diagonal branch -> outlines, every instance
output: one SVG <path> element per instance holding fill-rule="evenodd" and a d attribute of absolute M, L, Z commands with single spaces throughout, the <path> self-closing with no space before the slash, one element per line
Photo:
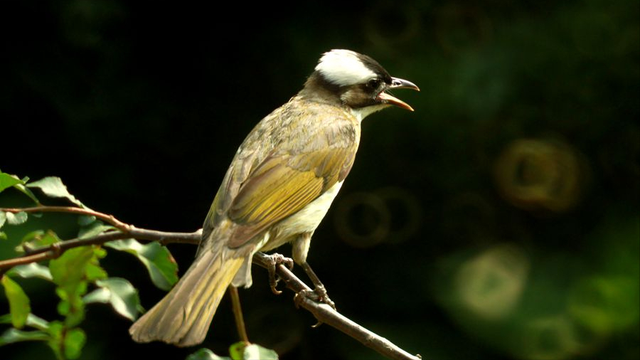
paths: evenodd
<path fill-rule="evenodd" d="M 421 355 L 413 355 L 400 348 L 385 338 L 374 333 L 341 314 L 327 304 L 319 303 L 311 300 L 307 297 L 301 296 L 298 304 L 305 309 L 313 314 L 320 323 L 324 323 L 339 330 L 349 336 L 357 340 L 366 346 L 391 359 L 400 360 L 417 360 L 421 359 Z M 297 294 L 303 291 L 311 291 L 310 287 L 303 282 L 286 267 L 282 264 L 275 265 L 278 276 L 284 281 L 288 288 Z M 265 268 L 271 267 L 271 263 L 266 259 L 268 256 L 262 253 L 257 253 L 253 259 L 253 263 Z"/>
<path fill-rule="evenodd" d="M 51 245 L 36 249 L 30 249 L 26 255 L 17 258 L 0 261 L 0 274 L 15 266 L 57 258 L 66 250 L 77 247 L 91 245 L 99 245 L 111 241 L 132 238 L 145 241 L 157 241 L 163 244 L 178 243 L 199 245 L 201 237 L 201 230 L 190 233 L 172 232 L 166 232 L 139 228 L 122 222 L 110 215 L 87 209 L 72 207 L 43 206 L 19 209 L 13 208 L 1 208 L 0 211 L 17 213 L 22 212 L 34 213 L 43 212 L 59 212 L 94 216 L 118 229 L 88 238 L 68 240 Z M 320 323 L 324 323 L 335 328 L 388 358 L 396 360 L 417 360 L 421 359 L 420 355 L 412 355 L 397 346 L 385 338 L 380 336 L 361 326 L 325 304 L 315 302 L 305 297 L 300 297 L 298 304 L 305 309 L 313 314 Z M 276 273 L 286 284 L 287 288 L 296 293 L 312 290 L 285 266 L 279 263 L 276 267 Z M 270 265 L 264 254 L 258 253 L 252 258 L 255 264 L 268 269 Z"/>

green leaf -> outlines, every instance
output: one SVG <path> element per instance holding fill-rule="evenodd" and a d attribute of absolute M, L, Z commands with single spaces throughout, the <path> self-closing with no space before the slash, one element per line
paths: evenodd
<path fill-rule="evenodd" d="M 104 256 L 104 250 L 91 246 L 86 246 L 68 250 L 58 258 L 50 261 L 49 266 L 54 283 L 57 285 L 56 292 L 61 300 L 58 306 L 58 312 L 65 317 L 65 325 L 72 327 L 80 323 L 84 318 L 84 303 L 81 297 L 86 293 L 88 282 L 106 278 L 107 274 L 99 265 L 98 259 Z"/>
<path fill-rule="evenodd" d="M 190 354 L 186 359 L 187 360 L 231 360 L 231 358 L 227 357 L 222 357 L 215 354 L 210 350 L 206 348 L 202 348 L 200 349 L 194 353 Z"/>
<path fill-rule="evenodd" d="M 35 204 L 39 205 L 41 204 L 40 202 L 33 192 L 29 189 L 23 184 L 18 184 L 14 186 L 14 187 L 21 192 L 29 197 Z M 23 180 L 23 181 L 27 182 L 24 180 Z"/>
<path fill-rule="evenodd" d="M 38 330 L 46 331 L 48 329 L 49 325 L 47 321 L 34 315 L 30 313 L 27 318 L 26 326 L 32 327 Z M 11 324 L 11 314 L 7 314 L 0 317 L 0 324 Z"/>
<path fill-rule="evenodd" d="M 84 279 L 87 265 L 94 259 L 94 248 L 90 246 L 85 246 L 66 250 L 59 258 L 51 260 L 49 266 L 55 284 L 62 286 L 64 286 L 77 283 Z"/>
<path fill-rule="evenodd" d="M 34 328 L 40 330 L 45 331 L 47 330 L 49 325 L 47 321 L 39 317 L 32 314 L 29 314 L 26 325 Z"/>
<path fill-rule="evenodd" d="M 36 204 L 40 204 L 39 200 L 35 196 L 25 185 L 30 178 L 26 177 L 20 180 L 15 175 L 11 175 L 4 173 L 0 172 L 0 193 L 7 188 L 12 186 L 32 199 Z"/>
<path fill-rule="evenodd" d="M 27 331 L 19 330 L 14 328 L 10 328 L 1 335 L 0 336 L 0 346 L 13 343 L 25 341 L 44 341 L 49 340 L 49 335 L 47 332 L 38 330 L 34 331 Z"/>
<path fill-rule="evenodd" d="M 5 212 L 1 211 L 0 212 L 0 227 L 1 229 L 3 225 L 4 225 L 6 221 L 6 217 Z"/>
<path fill-rule="evenodd" d="M 13 213 L 9 212 L 5 212 L 6 220 L 7 224 L 12 225 L 20 225 L 27 221 L 28 217 L 27 213 L 23 212 Z"/>
<path fill-rule="evenodd" d="M 210 350 L 205 348 L 200 349 L 186 358 L 186 360 L 278 360 L 278 356 L 276 352 L 272 350 L 264 348 L 258 345 L 254 344 L 247 345 L 243 342 L 238 342 L 231 345 L 229 349 L 231 357 L 222 357 L 215 354 Z"/>
<path fill-rule="evenodd" d="M 17 184 L 22 184 L 23 182 L 15 176 L 0 172 L 0 192 L 4 191 L 4 190 Z"/>
<path fill-rule="evenodd" d="M 21 242 L 21 246 L 16 247 L 16 251 L 20 252 L 24 252 L 24 247 L 32 249 L 48 246 L 61 241 L 61 240 L 53 231 L 49 230 L 46 233 L 42 230 L 36 230 L 27 234 L 22 238 Z"/>
<path fill-rule="evenodd" d="M 35 242 L 31 244 L 39 247 L 45 246 L 49 246 L 55 243 L 61 242 L 61 240 L 56 233 L 50 230 L 46 232 L 40 230 L 36 230 L 26 235 L 22 240 L 23 243 L 28 241 Z"/>
<path fill-rule="evenodd" d="M 177 264 L 167 248 L 155 242 L 144 245 L 133 239 L 128 239 L 109 242 L 104 246 L 117 250 L 126 252 L 135 255 L 144 264 L 147 269 L 154 284 L 159 288 L 168 291 L 178 280 L 178 269 Z"/>
<path fill-rule="evenodd" d="M 142 310 L 137 290 L 132 285 L 128 280 L 121 278 L 108 278 L 108 279 L 96 281 L 96 285 L 100 287 L 82 298 L 85 303 L 110 303 L 116 312 L 125 317 L 131 320 L 136 320 L 138 313 Z"/>
<path fill-rule="evenodd" d="M 38 188 L 46 195 L 50 197 L 59 198 L 64 198 L 68 200 L 77 206 L 85 208 L 85 207 L 79 200 L 69 193 L 67 188 L 59 177 L 46 177 L 42 179 L 25 185 L 30 188 Z"/>
<path fill-rule="evenodd" d="M 62 350 L 64 342 L 63 335 L 65 327 L 60 321 L 54 321 L 50 323 L 48 331 L 49 335 L 48 343 L 49 347 L 53 350 L 56 355 L 57 359 L 63 359 L 63 352 Z"/>
<path fill-rule="evenodd" d="M 49 335 L 48 344 L 55 354 L 58 359 L 76 359 L 81 355 L 81 351 L 86 342 L 86 336 L 83 330 L 79 328 L 69 328 L 59 321 L 55 321 L 50 323 L 48 331 Z"/>
<path fill-rule="evenodd" d="M 29 299 L 20 286 L 9 277 L 9 276 L 4 275 L 0 281 L 0 283 L 4 286 L 6 297 L 8 299 L 11 317 L 11 322 L 14 328 L 21 329 L 26 324 L 28 316 L 31 310 Z"/>
<path fill-rule="evenodd" d="M 92 215 L 82 215 L 78 217 L 78 225 L 83 226 L 81 227 L 87 226 L 96 221 L 96 217 Z"/>
<path fill-rule="evenodd" d="M 81 351 L 86 342 L 86 335 L 82 329 L 78 328 L 74 328 L 67 331 L 65 335 L 64 344 L 64 350 L 65 358 L 70 360 L 77 359 L 81 355 Z"/>
<path fill-rule="evenodd" d="M 272 350 L 264 348 L 256 344 L 251 344 L 247 345 L 243 342 L 238 342 L 231 345 L 229 350 L 232 360 L 277 360 L 278 356 L 276 352 Z"/>
<path fill-rule="evenodd" d="M 243 360 L 278 360 L 278 356 L 276 352 L 270 349 L 265 348 L 260 346 L 256 344 L 250 344 L 244 348 Z"/>
<path fill-rule="evenodd" d="M 242 360 L 243 358 L 244 350 L 247 345 L 243 342 L 236 342 L 230 346 L 229 351 L 232 360 Z"/>
<path fill-rule="evenodd" d="M 80 239 L 84 239 L 97 236 L 105 232 L 116 228 L 110 225 L 106 225 L 100 221 L 94 221 L 86 226 L 82 227 L 79 232 L 78 236 Z"/>
<path fill-rule="evenodd" d="M 8 275 L 15 275 L 24 278 L 38 278 L 50 281 L 54 280 L 48 267 L 35 263 L 29 263 L 31 264 L 20 265 L 13 267 L 8 273 Z"/>
<path fill-rule="evenodd" d="M 23 243 L 39 239 L 40 238 L 45 235 L 45 231 L 43 230 L 36 230 L 32 231 L 23 236 L 21 243 Z"/>

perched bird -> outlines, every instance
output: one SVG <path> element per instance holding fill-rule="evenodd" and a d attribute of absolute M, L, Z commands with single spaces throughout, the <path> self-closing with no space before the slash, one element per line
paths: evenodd
<path fill-rule="evenodd" d="M 419 90 L 416 85 L 408 81 L 392 77 L 378 62 L 367 56 L 348 50 L 332 50 L 322 55 L 317 65 L 299 93 L 259 122 L 240 146 L 223 180 L 203 225 L 202 241 L 193 264 L 170 292 L 157 304 L 132 325 L 129 332 L 136 342 L 162 341 L 182 346 L 196 345 L 203 341 L 219 303 L 229 285 L 250 287 L 252 283 L 251 270 L 252 255 L 260 251 L 268 251 L 286 243 L 293 243 L 293 260 L 305 268 L 311 237 L 326 213 L 352 167 L 360 139 L 362 120 L 370 114 L 392 105 L 413 111 L 409 105 L 388 93 L 390 89 L 405 88 Z"/>

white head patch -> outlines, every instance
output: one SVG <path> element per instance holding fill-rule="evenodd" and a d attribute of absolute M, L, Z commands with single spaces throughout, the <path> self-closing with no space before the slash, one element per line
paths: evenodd
<path fill-rule="evenodd" d="M 347 50 L 334 49 L 328 52 L 324 53 L 315 69 L 316 71 L 320 72 L 327 81 L 340 86 L 347 86 L 365 82 L 370 79 L 376 77 L 376 74 L 364 65 L 359 58 L 357 53 Z"/>

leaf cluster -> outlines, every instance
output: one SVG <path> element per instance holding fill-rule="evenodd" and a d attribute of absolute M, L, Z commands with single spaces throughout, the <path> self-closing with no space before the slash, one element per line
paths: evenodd
<path fill-rule="evenodd" d="M 0 335 L 0 346 L 23 341 L 45 341 L 58 359 L 78 359 L 87 340 L 81 325 L 86 315 L 86 307 L 93 304 L 109 304 L 117 314 L 134 321 L 143 311 L 137 291 L 127 279 L 109 276 L 107 271 L 102 267 L 100 261 L 108 255 L 107 249 L 131 254 L 141 261 L 148 270 L 152 281 L 159 289 L 168 290 L 178 280 L 176 263 L 167 248 L 157 243 L 142 244 L 132 238 L 113 242 L 100 246 L 84 246 L 70 249 L 45 264 L 33 263 L 16 266 L 1 276 L 1 283 L 9 304 L 9 313 L 0 317 L 0 323 L 11 324 L 10 328 Z M 70 193 L 58 177 L 49 177 L 30 183 L 28 178 L 20 179 L 12 175 L 0 172 L 0 192 L 13 188 L 23 193 L 37 205 L 43 205 L 32 190 L 36 189 L 48 197 L 65 199 L 75 206 L 87 208 Z M 58 298 L 57 311 L 60 318 L 49 321 L 39 317 L 32 312 L 29 297 L 19 284 L 20 279 L 36 278 L 53 284 Z M 52 229 L 35 230 L 23 237 L 20 246 L 16 248 L 16 256 L 63 242 Z M 78 239 L 86 239 L 114 231 L 114 227 L 90 216 L 78 216 Z M 0 227 L 21 225 L 27 222 L 30 214 L 0 211 Z M 5 232 L 0 232 L 1 238 L 6 238 Z"/>

